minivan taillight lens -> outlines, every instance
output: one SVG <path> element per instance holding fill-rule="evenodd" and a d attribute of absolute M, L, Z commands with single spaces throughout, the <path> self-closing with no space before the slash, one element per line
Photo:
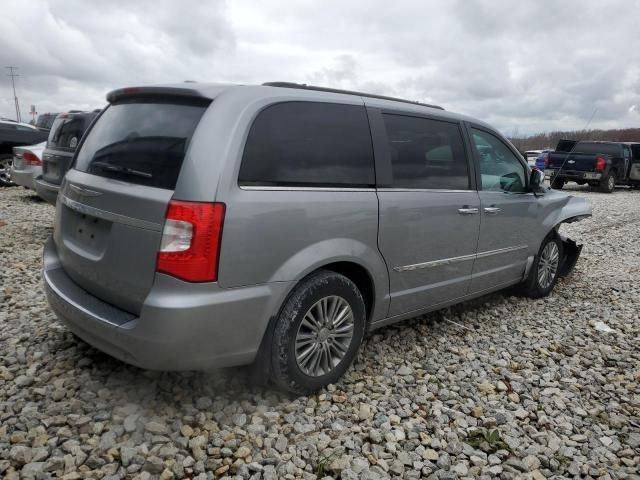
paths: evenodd
<path fill-rule="evenodd" d="M 28 165 L 35 165 L 37 166 L 42 165 L 42 162 L 38 156 L 31 152 L 24 152 L 22 157 L 23 163 L 23 164 Z"/>
<path fill-rule="evenodd" d="M 596 159 L 595 168 L 595 170 L 599 172 L 603 172 L 605 170 L 606 164 L 606 159 L 602 157 L 598 156 Z"/>
<path fill-rule="evenodd" d="M 224 203 L 207 203 L 178 201 L 172 200 L 169 204 L 163 230 L 160 250 L 158 256 L 156 270 L 190 282 L 212 282 L 217 280 L 218 266 L 222 229 L 224 221 L 225 207 Z"/>

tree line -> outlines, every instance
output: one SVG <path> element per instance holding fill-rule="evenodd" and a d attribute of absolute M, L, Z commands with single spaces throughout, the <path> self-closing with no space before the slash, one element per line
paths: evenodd
<path fill-rule="evenodd" d="M 640 142 L 640 128 L 629 128 L 625 129 L 618 129 L 602 130 L 596 129 L 592 130 L 570 131 L 557 131 L 537 134 L 525 137 L 520 137 L 508 138 L 519 151 L 535 150 L 549 148 L 554 149 L 560 139 L 583 140 L 608 141 L 634 142 Z"/>

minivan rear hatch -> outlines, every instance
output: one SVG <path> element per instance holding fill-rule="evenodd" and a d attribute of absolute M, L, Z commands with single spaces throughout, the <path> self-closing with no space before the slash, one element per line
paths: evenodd
<path fill-rule="evenodd" d="M 47 142 L 46 148 L 43 154 L 43 179 L 47 182 L 56 185 L 60 185 L 65 174 L 69 168 L 71 162 L 75 151 L 84 133 L 97 113 L 93 112 L 83 112 L 78 114 L 72 113 L 59 114 L 53 123 Z"/>
<path fill-rule="evenodd" d="M 107 98 L 111 102 L 84 137 L 76 155 L 75 161 L 65 180 L 56 212 L 54 239 L 62 266 L 69 277 L 84 289 L 108 303 L 138 315 L 143 302 L 153 283 L 164 220 L 193 132 L 211 100 L 197 95 L 189 95 L 190 89 L 124 89 L 111 93 Z"/>

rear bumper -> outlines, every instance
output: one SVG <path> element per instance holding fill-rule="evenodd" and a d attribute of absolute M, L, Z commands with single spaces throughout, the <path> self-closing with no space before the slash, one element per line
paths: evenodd
<path fill-rule="evenodd" d="M 223 290 L 216 284 L 189 284 L 159 273 L 138 317 L 106 303 L 84 290 L 70 279 L 61 266 L 53 239 L 49 238 L 45 246 L 43 273 L 45 288 L 50 305 L 58 317 L 78 336 L 93 346 L 118 359 L 136 366 L 153 370 L 199 370 L 248 364 L 254 360 L 271 316 L 276 313 L 289 288 L 290 282 L 281 282 Z"/>
<path fill-rule="evenodd" d="M 53 205 L 55 205 L 60 187 L 59 185 L 52 184 L 45 181 L 41 176 L 35 179 L 35 189 L 38 195 L 44 200 Z"/>
<path fill-rule="evenodd" d="M 601 181 L 603 173 L 593 172 L 589 172 L 575 171 L 562 169 L 558 177 L 569 181 Z M 554 177 L 557 175 L 558 169 L 545 169 L 545 176 Z"/>
<path fill-rule="evenodd" d="M 16 170 L 16 169 L 12 167 L 11 174 L 11 180 L 16 184 L 30 189 L 35 190 L 35 178 L 41 174 L 41 167 L 36 167 L 21 169 Z"/>

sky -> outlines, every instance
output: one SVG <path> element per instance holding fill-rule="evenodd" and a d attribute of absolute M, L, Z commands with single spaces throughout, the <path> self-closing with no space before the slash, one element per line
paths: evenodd
<path fill-rule="evenodd" d="M 0 0 L 4 23 L 0 33 L 0 66 L 18 66 L 16 87 L 24 120 L 33 104 L 39 113 L 103 107 L 106 93 L 118 87 L 186 81 L 256 84 L 268 81 L 289 81 L 365 91 L 443 105 L 444 109 L 469 115 L 490 123 L 510 137 L 557 130 L 640 127 L 640 0 L 532 0 L 528 1 L 500 0 L 340 0 L 307 1 L 123 0 Z M 8 69 L 0 74 L 0 116 L 16 117 Z"/>

